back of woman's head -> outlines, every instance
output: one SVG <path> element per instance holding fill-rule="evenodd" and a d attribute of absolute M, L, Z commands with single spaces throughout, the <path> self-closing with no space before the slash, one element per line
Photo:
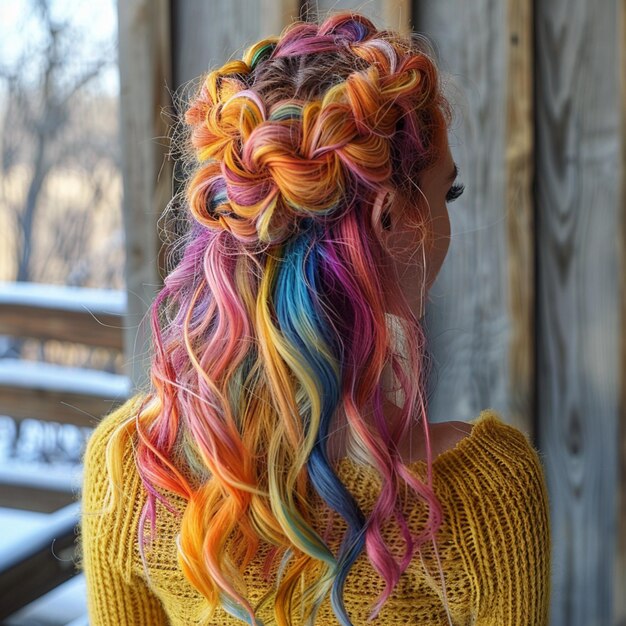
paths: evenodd
<path fill-rule="evenodd" d="M 155 529 L 156 499 L 171 507 L 159 488 L 173 492 L 186 501 L 178 541 L 179 561 L 186 576 L 207 599 L 210 610 L 218 605 L 247 622 L 256 624 L 261 607 L 250 605 L 241 575 L 263 541 L 272 546 L 267 569 L 276 574 L 273 612 L 279 626 L 290 624 L 292 600 L 300 602 L 310 624 L 327 592 L 341 624 L 351 624 L 343 603 L 343 588 L 351 566 L 364 550 L 386 585 L 373 613 L 380 610 L 420 545 L 434 536 L 441 521 L 441 508 L 431 489 L 408 470 L 398 448 L 414 424 L 425 421 L 425 337 L 394 279 L 384 238 L 393 206 L 401 206 L 428 238 L 428 216 L 418 184 L 419 174 L 436 162 L 446 140 L 451 111 L 442 93 L 438 71 L 425 38 L 377 30 L 369 20 L 356 13 L 337 13 L 318 23 L 294 22 L 278 36 L 250 46 L 242 57 L 204 75 L 183 116 L 189 133 L 185 147 L 183 198 L 189 226 L 179 243 L 180 258 L 152 306 L 154 346 L 150 389 L 139 413 L 118 432 L 127 435 L 136 429 L 136 461 L 147 495 L 139 530 L 141 555 L 147 518 Z M 348 456 L 377 469 L 383 485 L 372 511 L 364 512 L 336 473 L 328 446 L 345 420 Z M 397 515 L 399 494 L 407 485 L 429 505 L 429 523 L 424 532 L 414 537 L 401 514 L 397 520 L 406 544 L 400 555 L 384 542 L 380 529 Z M 317 524 L 310 496 L 314 491 L 345 524 L 334 551 Z M 382 369 L 391 369 L 404 399 L 398 418 L 392 421 L 383 412 Z M 399 323 L 403 344 L 400 348 L 389 322 L 392 317 Z M 123 448 L 113 445 L 109 469 L 116 483 L 116 452 Z"/>
<path fill-rule="evenodd" d="M 267 38 L 247 48 L 242 60 L 233 60 L 205 76 L 184 117 L 191 128 L 191 162 L 196 174 L 188 180 L 188 198 L 193 217 L 207 227 L 229 229 L 241 241 L 253 247 L 280 243 L 313 223 L 323 225 L 342 219 L 348 213 L 369 206 L 370 230 L 376 231 L 381 214 L 372 208 L 377 200 L 402 195 L 405 199 L 419 203 L 416 184 L 419 174 L 435 162 L 445 144 L 450 113 L 426 39 L 414 35 L 411 40 L 389 31 L 377 31 L 371 21 L 357 14 L 343 13 L 329 17 L 320 25 L 307 22 L 293 22 L 279 37 Z"/>

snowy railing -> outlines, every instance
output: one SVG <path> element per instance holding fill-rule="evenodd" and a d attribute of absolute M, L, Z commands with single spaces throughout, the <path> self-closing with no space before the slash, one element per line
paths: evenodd
<path fill-rule="evenodd" d="M 126 307 L 126 295 L 123 291 L 90 289 L 41 284 L 0 282 L 0 336 L 23 339 L 54 340 L 119 351 L 123 351 L 123 331 Z M 84 427 L 95 427 L 101 417 L 126 399 L 130 393 L 130 380 L 128 376 L 96 370 L 16 358 L 0 358 L 0 414 L 17 420 L 32 419 Z M 41 480 L 41 468 L 28 470 L 22 462 L 20 471 L 12 471 L 13 464 L 0 465 L 0 506 L 44 512 L 49 512 L 74 499 L 78 476 L 70 475 L 58 477 L 53 485 Z"/>
<path fill-rule="evenodd" d="M 1 282 L 0 287 L 0 335 L 22 338 L 50 339 L 118 350 L 123 350 L 123 324 L 126 307 L 126 295 L 124 291 L 92 289 L 30 283 Z M 130 382 L 127 376 L 86 369 L 18 359 L 0 359 L 0 413 L 18 419 L 30 418 L 84 426 L 94 426 L 102 415 L 130 394 Z"/>
<path fill-rule="evenodd" d="M 0 618 L 2 622 L 16 611 L 32 602 L 54 588 L 76 576 L 75 560 L 76 556 L 76 529 L 79 522 L 80 510 L 80 503 L 74 502 L 49 515 L 45 529 L 34 530 L 21 540 L 18 545 L 10 545 L 0 550 L 0 589 L 12 591 L 5 593 L 0 604 Z"/>
<path fill-rule="evenodd" d="M 4 335 L 42 339 L 51 339 L 121 350 L 123 349 L 122 321 L 126 308 L 126 295 L 124 291 L 86 288 L 19 282 L 0 282 L 0 335 Z"/>
<path fill-rule="evenodd" d="M 33 530 L 28 539 L 0 550 L 0 589 L 13 589 L 0 604 L 0 621 L 76 575 L 74 566 L 80 503 L 75 500 L 80 489 L 82 471 L 77 466 L 71 471 L 55 466 L 49 468 L 18 461 L 0 465 L 0 506 L 49 513 L 44 529 Z M 0 282 L 0 336 L 17 339 L 54 340 L 123 352 L 123 332 L 126 309 L 126 295 L 123 291 L 89 289 L 51 285 Z M 102 416 L 130 395 L 130 380 L 127 376 L 89 369 L 16 358 L 0 358 L 0 414 L 19 420 L 30 418 L 79 426 L 94 427 Z"/>

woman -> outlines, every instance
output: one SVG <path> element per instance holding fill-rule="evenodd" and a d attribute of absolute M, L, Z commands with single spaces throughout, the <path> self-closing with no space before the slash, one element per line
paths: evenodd
<path fill-rule="evenodd" d="M 547 624 L 550 563 L 548 500 L 540 457 L 525 435 L 487 408 L 472 422 L 428 423 L 425 394 L 428 366 L 420 321 L 428 291 L 446 255 L 450 232 L 446 204 L 462 192 L 446 138 L 452 115 L 427 40 L 379 30 L 362 15 L 340 11 L 319 24 L 294 22 L 279 35 L 253 44 L 243 56 L 206 75 L 185 111 L 187 177 L 183 192 L 190 226 L 179 242 L 180 259 L 152 306 L 154 345 L 150 386 L 103 419 L 85 449 L 81 543 L 91 626 L 103 624 L 364 624 L 373 616 L 379 624 L 538 626 Z"/>

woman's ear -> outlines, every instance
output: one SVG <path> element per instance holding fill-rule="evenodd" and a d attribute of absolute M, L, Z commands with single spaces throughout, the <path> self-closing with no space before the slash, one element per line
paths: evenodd
<path fill-rule="evenodd" d="M 391 230 L 392 223 L 391 220 L 391 214 L 389 209 L 388 208 L 383 211 L 381 219 L 382 229 L 385 230 Z"/>
<path fill-rule="evenodd" d="M 388 191 L 384 197 L 381 212 L 381 226 L 383 231 L 388 231 L 392 230 L 393 223 L 395 218 L 393 213 L 398 210 L 395 206 L 398 201 L 398 194 L 394 191 Z"/>

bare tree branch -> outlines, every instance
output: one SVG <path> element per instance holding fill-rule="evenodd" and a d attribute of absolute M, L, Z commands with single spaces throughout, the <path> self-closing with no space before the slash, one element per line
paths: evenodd
<path fill-rule="evenodd" d="M 99 147 L 90 137 L 88 127 L 77 134 L 73 128 L 69 133 L 68 124 L 77 108 L 84 105 L 78 98 L 85 90 L 86 86 L 98 78 L 116 60 L 115 47 L 104 46 L 99 56 L 77 72 L 70 71 L 79 55 L 76 48 L 79 38 L 69 18 L 62 19 L 54 17 L 50 9 L 50 0 L 31 0 L 31 17 L 42 27 L 44 45 L 25 50 L 18 58 L 14 66 L 3 64 L 0 68 L 0 80 L 4 83 L 8 99 L 1 119 L 2 127 L 1 164 L 4 180 L 8 180 L 10 173 L 17 164 L 26 164 L 30 171 L 24 201 L 20 206 L 8 201 L 4 203 L 19 229 L 16 235 L 16 281 L 28 281 L 34 277 L 32 263 L 35 225 L 42 206 L 42 193 L 52 170 L 72 161 L 82 162 L 79 155 L 93 154 L 92 160 L 116 158 L 117 150 L 108 145 Z M 35 56 L 41 61 L 40 79 L 35 86 L 27 81 L 20 67 L 32 62 Z M 81 224 L 86 228 L 86 221 L 73 222 L 74 229 Z M 76 241 L 81 240 L 80 234 L 76 232 Z M 66 258 L 77 258 L 74 253 Z"/>

